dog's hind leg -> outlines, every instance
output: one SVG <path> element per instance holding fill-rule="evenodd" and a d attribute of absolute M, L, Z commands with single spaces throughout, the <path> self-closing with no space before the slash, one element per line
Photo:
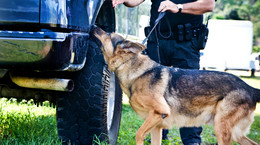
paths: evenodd
<path fill-rule="evenodd" d="M 136 144 L 139 145 L 143 145 L 144 140 L 147 134 L 163 120 L 162 116 L 160 116 L 162 115 L 155 112 L 157 111 L 151 110 L 150 110 L 147 118 L 146 118 L 144 122 L 137 132 L 136 137 Z M 153 141 L 152 139 L 152 143 L 153 145 Z"/>
<path fill-rule="evenodd" d="M 216 112 L 214 119 L 214 128 L 218 143 L 218 145 L 230 145 L 232 136 L 232 125 L 233 127 L 232 118 L 233 116 L 229 114 L 234 111 L 235 112 L 232 107 L 228 108 L 226 108 L 227 104 L 227 102 L 228 101 L 224 100 L 217 105 Z"/>
<path fill-rule="evenodd" d="M 230 145 L 231 141 L 238 141 L 242 137 L 244 132 L 239 125 L 239 122 L 244 119 L 249 115 L 249 111 L 248 104 L 246 100 L 247 97 L 246 97 L 248 93 L 242 90 L 233 90 L 226 95 L 223 100 L 219 101 L 216 105 L 214 120 L 214 126 L 215 132 L 218 142 L 219 145 Z"/>
<path fill-rule="evenodd" d="M 232 115 L 223 115 L 224 114 L 220 113 L 222 115 L 217 114 L 216 113 L 214 125 L 216 135 L 218 140 L 218 144 L 221 145 L 229 145 L 231 141 L 233 141 L 238 143 L 241 145 L 256 145 L 258 144 L 249 139 L 245 136 L 249 129 L 250 129 L 250 125 L 252 124 L 253 120 L 253 118 L 250 119 L 250 116 L 254 116 L 252 115 L 253 113 L 250 115 L 249 115 L 247 110 L 244 109 L 246 105 L 238 107 L 237 106 L 237 111 L 231 110 L 229 111 L 232 112 Z"/>
<path fill-rule="evenodd" d="M 162 136 L 162 128 L 158 126 L 156 126 L 156 127 L 152 129 L 151 134 L 151 142 L 152 144 L 150 145 L 160 145 L 161 144 Z"/>
<path fill-rule="evenodd" d="M 247 132 L 248 133 L 249 132 L 251 124 L 253 123 L 254 119 L 254 109 L 253 109 L 249 111 L 248 115 L 246 115 L 237 122 L 233 130 L 232 137 L 233 141 L 237 142 L 242 145 L 256 145 L 258 144 L 246 137 Z M 241 113 L 246 114 L 247 114 L 246 112 L 248 111 L 245 111 Z M 242 110 L 241 108 L 240 110 Z"/>
<path fill-rule="evenodd" d="M 221 101 L 217 104 L 216 109 L 216 113 L 214 119 L 214 127 L 218 142 L 219 145 L 229 145 L 231 141 L 234 141 L 239 143 L 243 145 L 255 145 L 255 143 L 247 138 L 246 139 L 246 134 L 249 130 L 254 118 L 254 114 L 253 113 L 254 109 L 249 107 L 249 105 L 247 101 L 247 92 L 237 90 L 232 92 L 231 92 Z"/>
<path fill-rule="evenodd" d="M 215 133 L 217 138 L 218 144 L 219 145 L 230 145 L 231 141 L 231 129 L 229 124 L 225 122 L 223 122 L 219 119 L 215 119 L 214 126 Z"/>
<path fill-rule="evenodd" d="M 257 143 L 251 140 L 245 136 L 243 137 L 242 137 L 238 143 L 241 145 L 259 145 Z"/>

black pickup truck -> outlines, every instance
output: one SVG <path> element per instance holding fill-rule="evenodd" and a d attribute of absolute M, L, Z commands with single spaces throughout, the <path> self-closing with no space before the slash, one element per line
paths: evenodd
<path fill-rule="evenodd" d="M 122 104 L 122 92 L 115 75 L 108 70 L 97 44 L 89 33 L 95 24 L 108 32 L 115 32 L 115 12 L 112 6 L 111 0 L 5 0 L 0 0 L 0 97 L 34 100 L 37 104 L 47 100 L 56 105 L 57 126 L 59 138 L 65 143 L 80 144 L 91 144 L 96 135 L 101 141 L 106 140 L 111 144 L 116 144 L 120 124 Z"/>

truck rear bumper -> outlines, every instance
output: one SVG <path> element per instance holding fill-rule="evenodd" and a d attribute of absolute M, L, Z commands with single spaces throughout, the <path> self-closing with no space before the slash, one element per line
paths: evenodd
<path fill-rule="evenodd" d="M 50 32 L 32 32 L 10 31 L 0 31 L 0 68 L 5 69 L 17 69 L 48 70 L 60 70 L 69 66 L 73 61 L 72 55 L 73 51 L 73 43 L 76 39 L 84 37 L 88 38 L 88 33 L 72 33 Z M 86 49 L 85 47 L 81 49 Z"/>

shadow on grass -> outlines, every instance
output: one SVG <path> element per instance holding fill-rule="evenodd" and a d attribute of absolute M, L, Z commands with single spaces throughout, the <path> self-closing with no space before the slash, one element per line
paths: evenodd
<path fill-rule="evenodd" d="M 238 76 L 241 77 L 243 80 L 243 78 L 252 79 L 260 80 L 260 77 L 256 76 Z"/>

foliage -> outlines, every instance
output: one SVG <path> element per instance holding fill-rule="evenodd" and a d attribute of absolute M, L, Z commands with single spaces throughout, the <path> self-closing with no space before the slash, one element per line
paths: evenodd
<path fill-rule="evenodd" d="M 255 53 L 260 52 L 260 46 L 254 46 L 253 49 L 253 51 L 251 52 Z"/>

